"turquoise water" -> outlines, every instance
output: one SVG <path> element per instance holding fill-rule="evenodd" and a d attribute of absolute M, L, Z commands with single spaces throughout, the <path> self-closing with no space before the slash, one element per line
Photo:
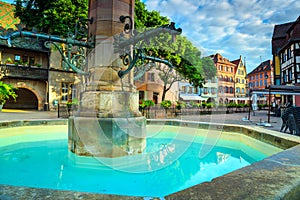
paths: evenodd
<path fill-rule="evenodd" d="M 225 174 L 250 164 L 266 157 L 267 155 L 252 148 L 235 141 L 223 141 L 226 147 L 221 146 L 223 140 L 219 140 L 217 144 L 204 157 L 199 154 L 202 145 L 199 141 L 203 141 L 203 138 L 197 136 L 192 143 L 188 140 L 183 140 L 158 136 L 152 137 L 147 139 L 147 149 L 142 155 L 130 156 L 130 159 L 124 158 L 120 158 L 113 160 L 118 166 L 125 164 L 122 169 L 104 165 L 101 159 L 97 159 L 89 157 L 78 157 L 68 151 L 68 147 L 67 134 L 65 128 L 52 130 L 46 127 L 39 127 L 35 132 L 42 129 L 43 134 L 32 134 L 22 131 L 22 129 L 18 129 L 22 134 L 18 134 L 8 137 L 9 133 L 0 133 L 0 184 L 4 184 L 18 186 L 22 186 L 91 192 L 106 194 L 115 194 L 137 196 L 162 197 L 206 181 L 210 181 L 214 178 Z M 142 173 L 138 170 L 133 170 L 141 167 L 148 170 Z M 173 135 L 169 132 L 162 132 L 158 135 Z M 134 162 L 146 158 L 146 162 Z M 178 156 L 178 159 L 174 159 L 174 155 Z M 240 150 L 235 147 L 240 146 Z M 235 148 L 227 148 L 231 146 Z"/>

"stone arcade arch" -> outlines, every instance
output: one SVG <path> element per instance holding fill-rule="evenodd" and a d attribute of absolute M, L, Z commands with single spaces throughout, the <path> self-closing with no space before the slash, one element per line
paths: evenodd
<path fill-rule="evenodd" d="M 39 94 L 38 96 L 34 91 L 29 89 L 30 88 L 23 87 L 21 87 L 16 90 L 16 93 L 18 96 L 15 102 L 11 97 L 6 103 L 4 106 L 4 108 L 9 109 L 24 109 L 37 110 L 41 110 L 40 106 L 39 105 L 41 101 L 42 100 L 38 98 Z"/>

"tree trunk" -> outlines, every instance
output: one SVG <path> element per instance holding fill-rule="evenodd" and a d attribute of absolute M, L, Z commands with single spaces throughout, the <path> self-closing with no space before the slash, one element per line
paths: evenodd
<path fill-rule="evenodd" d="M 162 101 L 166 100 L 165 99 L 166 94 L 168 90 L 164 84 L 162 96 Z"/>

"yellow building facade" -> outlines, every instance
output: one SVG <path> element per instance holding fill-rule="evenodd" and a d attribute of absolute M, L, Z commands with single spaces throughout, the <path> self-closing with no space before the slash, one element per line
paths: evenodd
<path fill-rule="evenodd" d="M 246 68 L 244 64 L 241 55 L 240 58 L 236 60 L 232 61 L 236 66 L 235 70 L 234 83 L 235 92 L 234 97 L 240 98 L 241 97 L 246 97 L 247 91 L 246 87 L 247 83 L 246 78 L 247 73 Z"/>

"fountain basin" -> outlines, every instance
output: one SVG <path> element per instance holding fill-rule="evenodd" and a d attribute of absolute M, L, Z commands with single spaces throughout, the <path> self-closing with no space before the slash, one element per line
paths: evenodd
<path fill-rule="evenodd" d="M 251 198 L 260 197 L 255 195 L 273 195 L 272 197 L 280 195 L 283 197 L 287 195 L 290 197 L 297 191 L 297 181 L 299 176 L 295 176 L 299 171 L 296 157 L 299 155 L 299 147 L 297 146 L 270 157 L 264 160 L 215 179 L 210 182 L 203 183 L 179 192 L 166 196 L 165 199 L 187 199 L 193 197 L 215 197 L 217 200 L 217 195 L 221 195 L 226 190 L 226 195 L 229 195 L 227 199 L 230 197 L 241 197 L 250 191 L 251 191 Z M 19 193 L 13 193 L 12 190 L 24 191 L 29 199 L 32 192 L 37 196 L 42 195 L 49 195 L 54 198 L 59 196 L 68 197 L 76 195 L 80 195 L 80 197 L 93 198 L 108 198 L 112 197 L 124 199 L 134 199 L 131 197 L 110 195 L 106 195 L 72 192 L 30 188 L 20 187 L 5 186 L 1 185 L 1 195 L 15 196 Z M 239 133 L 246 133 L 254 135 L 260 135 L 263 141 L 268 139 L 266 138 L 276 138 L 269 143 L 275 142 L 276 146 L 281 145 L 281 148 L 290 147 L 299 143 L 299 139 L 288 135 L 274 132 L 264 133 L 266 129 L 257 130 L 251 129 L 241 126 L 224 125 L 223 129 L 235 130 L 239 129 Z M 203 123 L 185 122 L 177 120 L 169 120 L 162 122 L 165 124 L 179 124 L 182 126 L 192 127 L 201 126 L 210 126 L 211 128 L 220 129 L 220 125 L 215 124 L 211 125 Z M 263 175 L 272 173 L 279 176 L 268 176 L 268 183 L 264 182 L 258 179 Z M 238 187 L 238 193 L 237 188 L 233 188 L 231 184 L 245 184 L 245 180 L 248 183 L 246 188 Z M 40 122 L 36 121 L 32 124 L 40 124 L 52 123 L 50 122 Z M 163 123 L 158 120 L 151 120 L 150 123 Z M 277 180 L 275 186 L 271 181 L 271 179 Z M 281 169 L 281 171 L 274 173 L 277 169 Z M 204 188 L 213 188 L 213 190 L 207 190 Z M 260 184 L 266 184 L 258 188 L 257 188 Z M 262 190 L 269 191 L 270 194 L 266 192 L 262 192 Z M 198 191 L 203 191 L 207 191 L 200 194 Z M 233 178 L 236 180 L 229 184 Z M 213 186 L 218 183 L 218 187 Z M 30 122 L 26 122 L 27 126 Z M 285 181 L 282 177 L 286 177 Z M 249 173 L 251 176 L 247 177 Z M 11 123 L 15 125 L 17 123 Z M 293 162 L 297 162 L 294 165 Z M 280 183 L 277 182 L 280 179 Z"/>

